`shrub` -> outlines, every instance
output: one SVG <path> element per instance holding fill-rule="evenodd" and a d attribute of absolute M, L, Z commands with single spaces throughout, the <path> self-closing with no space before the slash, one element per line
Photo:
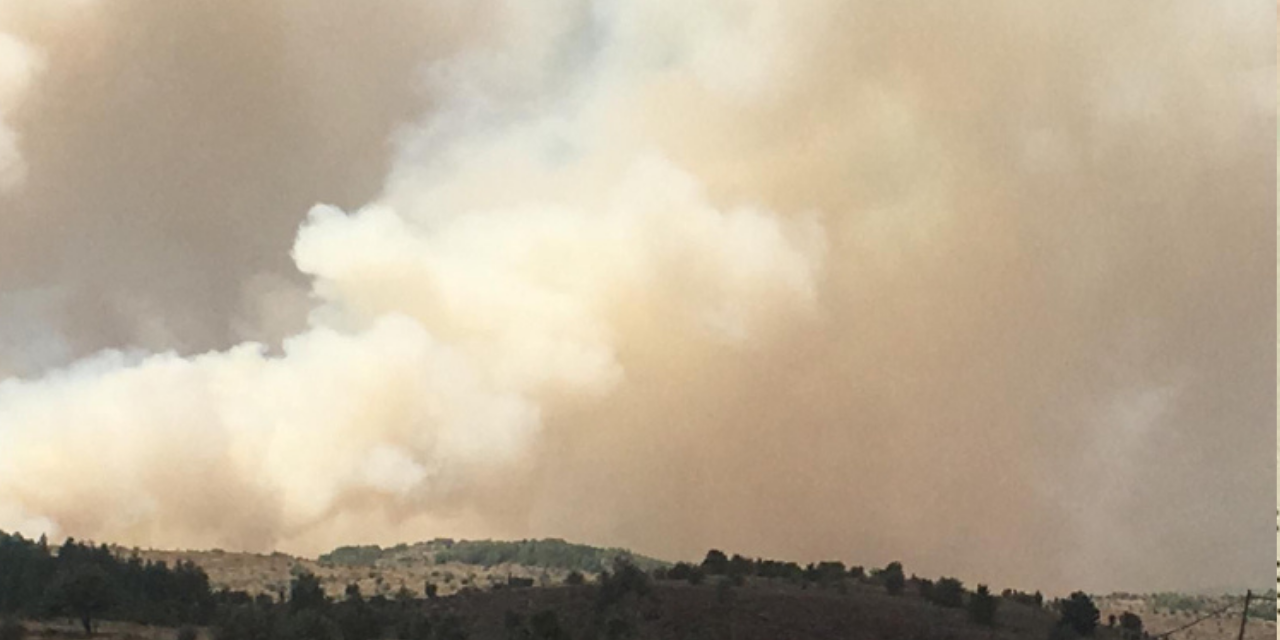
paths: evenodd
<path fill-rule="evenodd" d="M 998 601 L 989 591 L 987 586 L 980 584 L 970 599 L 968 608 L 971 620 L 979 625 L 994 626 L 995 617 Z"/>
<path fill-rule="evenodd" d="M 583 574 L 576 570 L 569 572 L 565 579 L 565 583 L 569 585 L 581 585 L 585 583 L 585 578 Z"/>

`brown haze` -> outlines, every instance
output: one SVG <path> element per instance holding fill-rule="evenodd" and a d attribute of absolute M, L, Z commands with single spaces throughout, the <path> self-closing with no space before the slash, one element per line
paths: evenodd
<path fill-rule="evenodd" d="M 137 0 L 0 0 L 0 378 L 0 526 L 134 544 L 316 552 L 338 544 L 465 536 L 560 536 L 674 558 L 694 558 L 711 546 L 757 555 L 878 565 L 899 558 L 911 570 L 1026 588 L 1153 589 L 1262 584 L 1269 579 L 1275 402 L 1275 10 L 1265 3 L 1180 1 L 691 3 L 235 0 L 173 3 Z"/>

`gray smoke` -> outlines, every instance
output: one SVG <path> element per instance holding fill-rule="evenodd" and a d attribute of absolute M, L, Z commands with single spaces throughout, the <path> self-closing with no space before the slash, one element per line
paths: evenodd
<path fill-rule="evenodd" d="M 0 526 L 155 546 L 212 546 L 314 553 L 337 544 L 461 536 L 562 536 L 688 559 L 713 546 L 756 555 L 877 565 L 899 558 L 913 571 L 1025 588 L 1135 590 L 1257 583 L 1268 578 L 1274 402 L 1275 21 L 1272 8 L 1233 3 L 1084 2 L 1058 8 L 999 1 L 963 8 L 937 4 L 711 2 L 694 11 L 686 3 L 393 1 L 359 8 L 336 2 L 78 2 L 74 12 L 0 0 L 0 59 L 0 139 L 16 140 L 6 166 L 26 168 L 0 196 L 0 367 L 14 377 L 0 383 Z"/>

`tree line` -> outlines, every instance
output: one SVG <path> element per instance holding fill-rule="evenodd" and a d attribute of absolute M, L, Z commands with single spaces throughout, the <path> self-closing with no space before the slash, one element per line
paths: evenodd
<path fill-rule="evenodd" d="M 391 597 L 379 594 L 367 599 L 356 584 L 348 585 L 342 598 L 329 598 L 317 576 L 305 571 L 295 576 L 288 592 L 277 599 L 270 595 L 212 588 L 205 570 L 191 562 L 166 563 L 118 556 L 107 546 L 67 539 L 55 552 L 44 537 L 36 541 L 0 531 L 0 619 L 74 617 L 91 636 L 99 618 L 170 627 L 186 627 L 178 633 L 180 640 L 195 638 L 194 626 L 212 626 L 215 640 L 368 640 L 391 637 L 401 640 L 463 640 L 468 635 L 460 618 L 437 612 L 425 602 L 436 599 L 434 585 L 427 583 L 425 599 L 403 587 Z M 638 622 L 634 607 L 622 603 L 653 597 L 650 580 L 683 580 L 696 585 L 713 575 L 725 597 L 734 586 L 743 586 L 748 578 L 790 580 L 804 587 L 847 589 L 851 582 L 879 586 L 892 596 L 902 596 L 910 585 L 923 600 L 940 607 L 966 609 L 972 622 L 995 627 L 1000 601 L 1005 600 L 1041 607 L 1045 603 L 1040 593 L 1028 594 L 1006 589 L 998 598 L 984 584 L 969 592 L 959 579 L 943 577 L 936 581 L 905 575 L 900 561 L 870 571 L 835 560 L 808 564 L 731 556 L 713 548 L 701 562 L 654 567 L 647 572 L 625 556 L 616 557 L 611 568 L 600 572 L 595 585 L 595 611 L 592 626 L 605 635 L 634 630 Z M 1061 637 L 1092 635 L 1098 625 L 1099 611 L 1086 593 L 1079 592 L 1048 604 L 1061 615 L 1054 632 Z M 527 620 L 510 616 L 504 623 L 524 637 L 565 637 L 553 612 L 544 612 Z M 0 622 L 0 640 L 21 638 L 21 625 Z M 575 569 L 565 581 L 571 585 L 584 585 L 586 577 Z M 1124 619 L 1121 628 L 1141 632 L 1141 620 Z M 531 587 L 531 581 L 511 581 L 507 587 Z"/>
<path fill-rule="evenodd" d="M 453 616 L 428 614 L 419 597 L 403 588 L 393 599 L 378 595 L 366 600 L 356 584 L 349 585 L 341 601 L 328 598 L 317 576 L 305 571 L 293 578 L 287 599 L 226 589 L 213 590 L 206 572 L 194 563 L 182 561 L 170 566 L 162 561 L 144 561 L 136 556 L 120 558 L 106 545 L 97 546 L 68 538 L 55 552 L 43 536 L 37 541 L 0 531 L 0 640 L 15 640 L 24 634 L 16 619 L 74 618 L 92 636 L 99 620 L 105 619 L 168 627 L 182 627 L 178 638 L 195 638 L 194 626 L 212 626 L 216 640 L 372 640 L 390 635 L 400 640 L 461 640 L 467 636 L 460 620 Z M 425 593 L 435 595 L 430 584 Z"/>

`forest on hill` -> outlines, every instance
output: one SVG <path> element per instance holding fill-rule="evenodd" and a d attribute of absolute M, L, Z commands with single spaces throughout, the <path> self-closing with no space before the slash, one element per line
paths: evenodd
<path fill-rule="evenodd" d="M 985 585 L 968 586 L 956 577 L 925 578 L 907 574 L 899 561 L 871 570 L 834 560 L 807 564 L 709 551 L 701 562 L 666 563 L 624 552 L 567 543 L 562 540 L 458 543 L 444 540 L 392 547 L 344 547 L 322 557 L 318 564 L 342 564 L 366 570 L 411 551 L 446 563 L 469 562 L 496 567 L 549 564 L 567 571 L 551 585 L 509 573 L 505 581 L 468 585 L 445 596 L 435 581 L 370 594 L 354 581 L 332 595 L 317 575 L 295 563 L 287 587 L 274 594 L 218 587 L 202 567 L 191 560 L 151 560 L 120 548 L 69 540 L 58 546 L 0 531 L 0 640 L 42 637 L 52 640 L 92 635 L 133 640 L 489 640 L 561 640 L 675 638 L 727 638 L 738 640 L 793 638 L 921 639 L 926 638 L 1068 640 L 1095 636 L 1104 640 L 1138 640 L 1152 633 L 1138 614 L 1128 610 L 1106 616 L 1092 597 L 1081 592 L 1056 600 L 1008 589 L 997 592 Z M 1273 621 L 1250 628 L 1249 640 L 1275 634 Z"/>

